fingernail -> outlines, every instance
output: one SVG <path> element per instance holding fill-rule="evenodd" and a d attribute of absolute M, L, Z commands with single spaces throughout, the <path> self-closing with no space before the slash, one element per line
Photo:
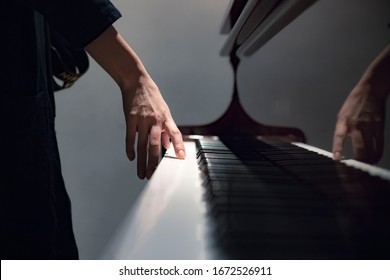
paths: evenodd
<path fill-rule="evenodd" d="M 179 150 L 178 154 L 178 158 L 180 159 L 184 159 L 186 155 L 185 154 L 184 150 Z"/>
<path fill-rule="evenodd" d="M 342 157 L 340 152 L 335 152 L 334 155 L 334 159 L 339 161 L 339 159 L 340 161 Z"/>
<path fill-rule="evenodd" d="M 154 170 L 149 170 L 146 174 L 146 179 L 148 179 L 149 180 L 152 176 L 154 172 Z"/>
<path fill-rule="evenodd" d="M 140 171 L 138 172 L 138 176 L 140 179 L 144 179 L 145 177 L 145 172 L 144 171 Z"/>
<path fill-rule="evenodd" d="M 132 161 L 135 159 L 135 154 L 133 152 L 129 152 L 128 155 L 129 160 Z"/>

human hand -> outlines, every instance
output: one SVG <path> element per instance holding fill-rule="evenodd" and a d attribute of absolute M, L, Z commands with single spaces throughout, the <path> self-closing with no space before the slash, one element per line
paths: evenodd
<path fill-rule="evenodd" d="M 344 143 L 347 137 L 351 137 L 354 157 L 357 160 L 373 164 L 378 162 L 382 156 L 384 143 L 385 100 L 374 93 L 369 85 L 357 85 L 352 91 L 345 101 L 341 109 L 338 114 L 333 141 L 333 155 L 335 160 L 341 160 L 343 156 L 343 151 Z"/>
<path fill-rule="evenodd" d="M 162 97 L 160 91 L 147 72 L 143 64 L 137 55 L 112 25 L 97 38 L 85 47 L 87 51 L 117 83 L 121 90 L 123 102 L 123 107 L 126 123 L 126 150 L 129 160 L 135 160 L 135 154 L 134 145 L 137 132 L 138 132 L 137 154 L 137 173 L 139 178 L 143 179 L 146 177 L 149 179 L 158 165 L 161 147 L 161 142 L 165 149 L 170 147 L 170 138 L 173 143 L 176 155 L 180 159 L 185 159 L 185 149 L 181 134 L 172 118 L 169 108 Z"/>
<path fill-rule="evenodd" d="M 147 75 L 139 78 L 136 88 L 126 89 L 121 89 L 123 100 L 123 107 L 126 123 L 126 152 L 129 159 L 134 161 L 135 157 L 135 149 L 134 149 L 136 134 L 138 131 L 137 156 L 137 174 L 140 179 L 149 179 L 155 170 L 158 164 L 162 144 L 165 149 L 169 148 L 171 139 L 177 157 L 180 159 L 185 159 L 185 150 L 182 136 L 171 115 L 170 111 L 161 94 L 157 86 L 150 77 Z"/>

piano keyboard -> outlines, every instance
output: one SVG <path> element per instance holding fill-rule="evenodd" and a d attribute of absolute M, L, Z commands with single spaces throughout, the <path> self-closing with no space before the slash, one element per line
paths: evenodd
<path fill-rule="evenodd" d="M 175 160 L 173 150 L 168 151 L 139 200 L 108 247 L 103 257 L 107 259 L 388 259 L 390 255 L 390 205 L 390 172 L 364 164 L 336 162 L 317 149 L 308 145 L 268 141 L 223 139 L 209 137 L 186 142 L 187 160 Z"/>
<path fill-rule="evenodd" d="M 260 258 L 274 259 L 350 258 L 382 258 L 390 255 L 384 248 L 389 249 L 390 225 L 388 224 L 389 210 L 390 186 L 389 182 L 324 156 L 289 143 L 278 142 L 246 141 L 246 145 L 241 145 L 241 141 L 231 139 L 226 141 L 198 140 L 198 159 L 210 207 L 210 213 L 215 223 L 215 238 L 227 257 L 235 259 Z"/>

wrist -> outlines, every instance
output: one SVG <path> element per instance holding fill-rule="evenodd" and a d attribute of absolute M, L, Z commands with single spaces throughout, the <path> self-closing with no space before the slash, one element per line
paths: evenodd
<path fill-rule="evenodd" d="M 151 85 L 154 83 L 149 75 L 146 71 L 134 71 L 116 81 L 122 93 L 129 93 L 134 92 L 138 89 L 143 87 L 147 85 Z"/>
<path fill-rule="evenodd" d="M 385 102 L 387 98 L 390 93 L 390 89 L 386 82 L 383 82 L 377 79 L 379 78 L 371 75 L 365 75 L 360 82 L 356 85 L 355 90 L 358 92 L 364 93 L 373 97 L 381 101 Z"/>
<path fill-rule="evenodd" d="M 375 96 L 382 99 L 386 100 L 390 92 L 390 46 L 389 44 L 378 56 L 369 66 L 363 75 L 359 84 L 365 87 L 370 89 L 370 93 Z"/>
<path fill-rule="evenodd" d="M 118 85 L 122 91 L 134 89 L 139 85 L 142 80 L 149 76 L 144 66 L 139 58 L 136 54 L 125 41 L 121 35 L 117 32 L 113 26 L 111 26 L 102 34 L 85 48 L 87 51 L 103 68 L 114 80 Z"/>

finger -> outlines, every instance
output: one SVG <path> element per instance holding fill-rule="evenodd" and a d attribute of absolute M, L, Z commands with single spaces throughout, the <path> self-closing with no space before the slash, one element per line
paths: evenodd
<path fill-rule="evenodd" d="M 338 161 L 342 159 L 343 155 L 343 150 L 345 139 L 347 135 L 347 127 L 345 123 L 339 122 L 337 122 L 335 131 L 333 139 L 333 145 L 332 150 L 333 154 L 333 158 Z"/>
<path fill-rule="evenodd" d="M 138 119 L 135 115 L 134 117 L 130 117 L 126 118 L 126 154 L 130 161 L 134 160 L 135 156 L 134 146 L 136 134 L 137 126 L 137 119 Z"/>
<path fill-rule="evenodd" d="M 170 140 L 169 136 L 167 132 L 163 131 L 161 135 L 161 138 L 162 144 L 165 149 L 169 149 L 170 147 Z"/>
<path fill-rule="evenodd" d="M 365 162 L 368 163 L 373 163 L 374 157 L 375 147 L 374 140 L 373 123 L 369 123 L 365 122 L 366 123 L 359 124 L 358 128 L 359 128 L 361 134 L 364 142 L 363 144 L 363 148 L 361 158 L 360 160 Z"/>
<path fill-rule="evenodd" d="M 138 133 L 137 154 L 137 174 L 140 179 L 144 179 L 146 175 L 147 153 L 148 139 L 149 129 L 145 121 L 140 121 L 138 127 Z"/>
<path fill-rule="evenodd" d="M 373 139 L 374 144 L 373 163 L 378 163 L 381 158 L 383 153 L 384 145 L 384 125 L 382 122 L 378 122 L 373 125 L 373 127 L 374 141 Z"/>
<path fill-rule="evenodd" d="M 367 160 L 366 155 L 366 151 L 365 142 L 361 131 L 357 129 L 354 129 L 351 133 L 351 137 L 353 149 L 353 151 L 355 159 L 361 161 L 366 162 Z"/>
<path fill-rule="evenodd" d="M 167 133 L 172 141 L 172 143 L 174 146 L 175 153 L 178 159 L 184 159 L 186 155 L 185 149 L 183 141 L 181 132 L 173 121 L 166 121 L 164 125 L 166 133 Z"/>
<path fill-rule="evenodd" d="M 154 125 L 151 129 L 149 137 L 148 158 L 148 163 L 146 175 L 147 179 L 149 179 L 150 178 L 157 167 L 159 160 L 161 148 L 161 127 Z"/>

